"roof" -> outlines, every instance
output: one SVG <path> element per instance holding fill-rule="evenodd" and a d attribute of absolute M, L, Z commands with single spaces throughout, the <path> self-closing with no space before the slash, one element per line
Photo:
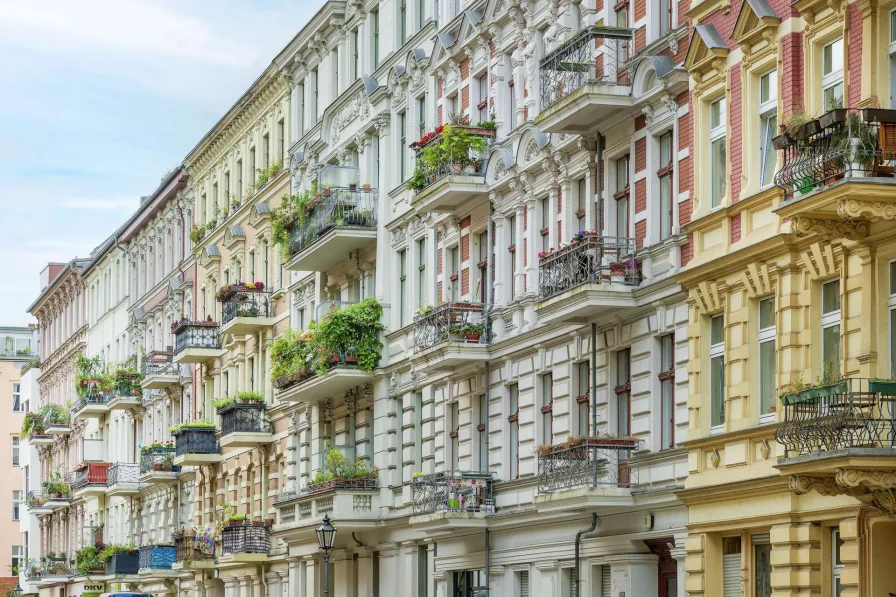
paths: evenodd
<path fill-rule="evenodd" d="M 778 18 L 778 16 L 769 4 L 767 0 L 746 0 L 746 4 L 748 4 L 758 18 Z"/>
<path fill-rule="evenodd" d="M 54 291 L 58 286 L 66 273 L 71 272 L 76 275 L 80 276 L 85 268 L 91 260 L 87 258 L 78 258 L 76 257 L 66 264 L 65 267 L 53 280 L 38 296 L 26 310 L 27 313 L 34 315 L 33 311 L 43 298 Z"/>
<path fill-rule="evenodd" d="M 727 46 L 718 32 L 712 24 L 702 24 L 695 27 L 695 31 L 700 37 L 708 49 L 727 49 Z"/>

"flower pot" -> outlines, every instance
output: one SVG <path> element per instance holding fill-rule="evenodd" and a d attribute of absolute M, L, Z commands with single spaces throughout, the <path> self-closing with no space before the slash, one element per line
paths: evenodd
<path fill-rule="evenodd" d="M 818 120 L 819 124 L 822 129 L 828 128 L 835 124 L 845 122 L 848 114 L 848 110 L 842 108 L 840 109 L 832 109 L 820 116 Z"/>
<path fill-rule="evenodd" d="M 469 342 L 478 342 L 481 337 L 481 333 L 477 332 L 465 332 L 464 335 L 465 340 Z"/>
<path fill-rule="evenodd" d="M 475 174 L 477 170 L 475 166 L 471 164 L 464 166 L 463 171 L 466 174 L 471 174 L 469 175 Z"/>
<path fill-rule="evenodd" d="M 366 183 L 362 185 L 362 189 L 366 194 L 366 192 L 370 192 L 371 188 L 371 187 L 369 183 Z"/>
<path fill-rule="evenodd" d="M 344 359 L 346 363 L 352 364 L 356 364 L 358 361 L 358 356 L 356 355 L 346 355 Z"/>
<path fill-rule="evenodd" d="M 231 520 L 228 522 L 228 526 L 234 528 L 243 526 L 243 521 L 241 520 Z"/>
<path fill-rule="evenodd" d="M 889 124 L 896 123 L 896 110 L 873 108 L 862 109 L 862 120 L 867 123 L 874 122 Z"/>
<path fill-rule="evenodd" d="M 356 191 L 357 189 L 357 184 L 355 183 L 350 183 L 349 186 L 349 190 L 352 191 Z"/>
<path fill-rule="evenodd" d="M 896 394 L 896 381 L 870 380 L 869 383 L 869 391 L 873 393 L 890 394 Z"/>
<path fill-rule="evenodd" d="M 153 470 L 156 471 L 161 471 L 162 469 L 162 464 L 160 463 L 154 463 L 153 466 Z"/>
<path fill-rule="evenodd" d="M 462 172 L 463 168 L 463 164 L 459 162 L 458 163 L 454 163 L 452 164 L 452 168 L 453 172 L 458 173 Z"/>

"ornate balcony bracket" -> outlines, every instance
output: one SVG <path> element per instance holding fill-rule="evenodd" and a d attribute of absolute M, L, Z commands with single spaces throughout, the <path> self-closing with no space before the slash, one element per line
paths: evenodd
<path fill-rule="evenodd" d="M 851 240 L 859 240 L 868 236 L 870 227 L 867 221 L 859 220 L 847 220 L 832 218 L 820 218 L 804 216 L 794 216 L 791 221 L 791 230 L 797 236 L 803 237 L 816 234 L 824 238 L 843 238 Z"/>
<path fill-rule="evenodd" d="M 789 476 L 789 486 L 791 491 L 798 495 L 804 495 L 814 491 L 824 496 L 832 496 L 845 495 L 853 497 L 872 506 L 881 512 L 891 517 L 896 516 L 896 472 L 890 471 L 871 471 L 847 469 L 837 469 L 835 476 L 820 477 L 816 476 L 793 475 Z"/>
<path fill-rule="evenodd" d="M 849 220 L 864 220 L 877 221 L 881 220 L 890 221 L 896 220 L 896 204 L 880 201 L 872 201 L 857 199 L 846 199 L 838 201 L 837 208 L 838 215 L 842 218 Z"/>

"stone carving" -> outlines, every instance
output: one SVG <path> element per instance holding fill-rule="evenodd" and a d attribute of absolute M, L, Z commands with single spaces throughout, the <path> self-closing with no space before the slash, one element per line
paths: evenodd
<path fill-rule="evenodd" d="M 872 494 L 872 505 L 884 513 L 891 517 L 896 516 L 896 495 L 892 489 L 887 488 L 873 491 Z"/>
<path fill-rule="evenodd" d="M 879 201 L 869 201 L 857 199 L 847 199 L 838 201 L 837 211 L 839 216 L 844 219 L 857 220 L 865 219 L 876 220 L 896 220 L 896 204 Z"/>
<path fill-rule="evenodd" d="M 794 216 L 791 222 L 791 230 L 797 236 L 807 236 L 813 233 L 826 238 L 843 238 L 851 240 L 856 240 L 866 237 L 869 232 L 869 226 L 867 222 L 863 221 L 820 218 L 815 218 L 804 216 Z"/>
<path fill-rule="evenodd" d="M 350 124 L 360 118 L 365 118 L 369 113 L 370 107 L 365 95 L 362 93 L 358 93 L 349 100 L 346 105 L 341 108 L 334 117 L 331 135 L 333 141 L 338 141 L 341 131 L 345 129 Z"/>
<path fill-rule="evenodd" d="M 503 159 L 499 158 L 496 163 L 496 166 L 494 172 L 494 176 L 493 180 L 497 181 L 503 177 L 506 173 L 506 168 Z"/>
<path fill-rule="evenodd" d="M 870 471 L 847 469 L 837 469 L 836 474 L 836 483 L 843 487 L 865 487 L 872 490 L 881 489 L 887 489 L 896 486 L 896 472 L 875 470 Z"/>
<path fill-rule="evenodd" d="M 392 238 L 392 246 L 396 247 L 400 245 L 405 241 L 406 235 L 406 228 L 398 228 L 393 231 Z"/>
<path fill-rule="evenodd" d="M 813 477 L 809 476 L 791 475 L 788 481 L 790 490 L 797 495 L 804 495 L 814 491 L 825 496 L 834 496 L 844 493 L 833 477 Z"/>

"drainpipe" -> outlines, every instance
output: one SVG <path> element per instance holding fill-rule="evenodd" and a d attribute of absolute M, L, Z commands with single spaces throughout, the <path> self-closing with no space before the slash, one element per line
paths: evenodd
<path fill-rule="evenodd" d="M 596 227 L 600 235 L 604 235 L 603 226 L 604 211 L 603 190 L 603 176 L 602 178 L 603 166 L 602 162 L 603 154 L 603 136 L 598 133 L 596 143 L 596 167 L 595 176 L 598 208 L 597 210 Z"/>
<path fill-rule="evenodd" d="M 485 565 L 486 583 L 486 594 L 490 596 L 490 570 L 491 566 L 490 549 L 490 532 L 487 527 L 485 530 L 485 553 L 486 561 Z M 596 513 L 594 516 L 596 517 Z"/>
<path fill-rule="evenodd" d="M 580 546 L 582 537 L 587 534 L 594 532 L 597 524 L 598 518 L 596 513 L 592 513 L 592 519 L 590 528 L 585 530 L 581 530 L 577 532 L 575 542 L 575 561 L 576 579 L 575 592 L 576 596 L 581 594 L 579 590 L 581 581 L 580 568 Z"/>
<path fill-rule="evenodd" d="M 260 577 L 264 590 L 263 597 L 269 597 L 269 590 L 267 581 L 266 576 L 266 564 L 262 562 L 261 567 L 261 573 Z"/>
<path fill-rule="evenodd" d="M 591 437 L 598 437 L 597 422 L 596 376 L 596 323 L 592 321 L 591 328 L 591 338 L 590 373 L 591 429 Z M 592 476 L 593 486 L 596 486 L 597 478 L 597 458 L 591 458 L 592 462 Z"/>

